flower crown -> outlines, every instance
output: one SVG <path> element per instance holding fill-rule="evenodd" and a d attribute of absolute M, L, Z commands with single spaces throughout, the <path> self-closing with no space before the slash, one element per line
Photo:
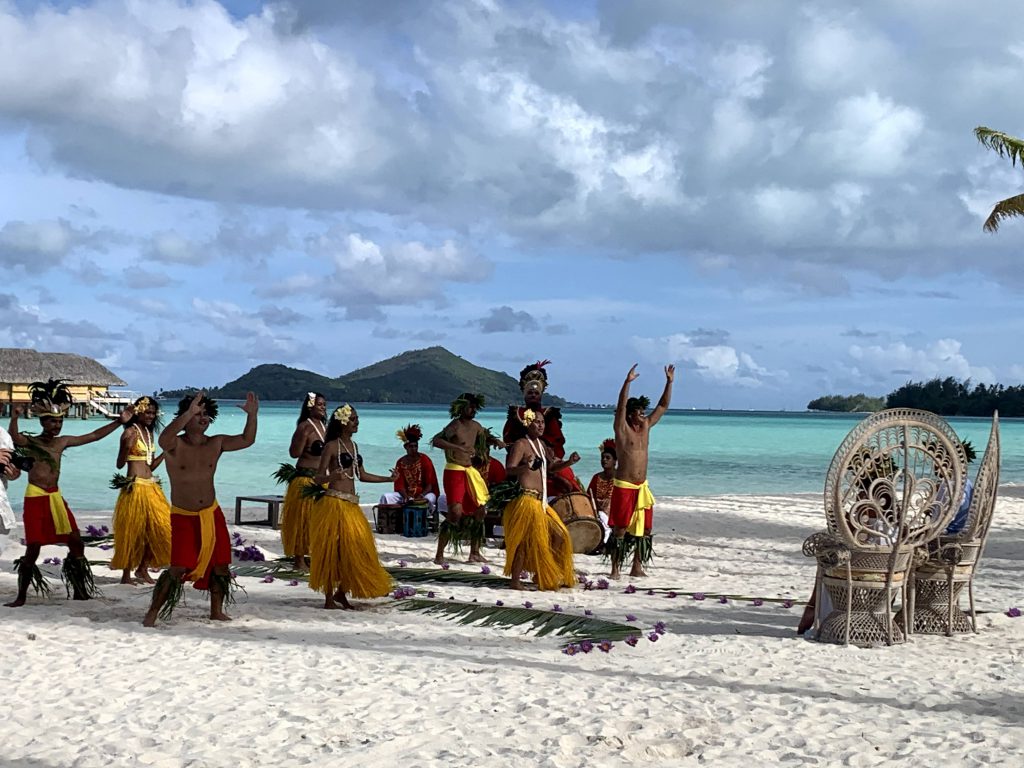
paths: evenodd
<path fill-rule="evenodd" d="M 136 412 L 141 413 L 153 406 L 159 414 L 159 405 L 155 399 L 145 395 L 138 398 L 133 405 Z"/>
<path fill-rule="evenodd" d="M 315 406 L 316 396 L 315 392 L 309 391 L 307 394 L 305 403 L 307 408 L 312 408 Z"/>
<path fill-rule="evenodd" d="M 331 419 L 337 421 L 343 425 L 347 425 L 354 411 L 353 407 L 347 403 L 342 406 L 336 408 L 332 415 Z"/>

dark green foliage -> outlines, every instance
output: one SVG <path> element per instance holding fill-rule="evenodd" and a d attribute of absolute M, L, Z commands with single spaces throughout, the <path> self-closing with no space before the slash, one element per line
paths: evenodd
<path fill-rule="evenodd" d="M 158 579 L 153 591 L 154 595 L 160 593 L 163 589 L 167 589 L 167 597 L 158 614 L 159 618 L 165 620 L 170 619 L 176 606 L 184 599 L 184 582 L 179 578 L 173 577 L 169 571 L 164 571 Z"/>
<path fill-rule="evenodd" d="M 876 412 L 885 409 L 885 397 L 871 397 L 859 392 L 858 394 L 846 396 L 842 395 L 832 395 L 820 397 L 810 401 L 807 406 L 807 410 L 834 412 Z"/>
<path fill-rule="evenodd" d="M 36 563 L 33 563 L 31 571 L 28 577 L 30 585 L 36 594 L 45 597 L 50 597 L 51 591 L 48 582 L 44 576 Z M 13 564 L 15 572 L 19 572 L 19 587 L 21 578 L 20 569 L 24 558 L 22 557 L 15 560 Z"/>
<path fill-rule="evenodd" d="M 62 562 L 61 577 L 65 585 L 66 591 L 68 597 L 84 595 L 90 598 L 100 597 L 102 594 L 95 582 L 89 561 L 83 557 L 75 557 L 69 556 Z"/>
<path fill-rule="evenodd" d="M 315 483 L 303 486 L 300 490 L 300 495 L 304 498 L 310 498 L 316 501 L 320 501 L 326 494 L 326 487 Z"/>
<path fill-rule="evenodd" d="M 299 468 L 290 463 L 281 463 L 276 471 L 270 476 L 275 479 L 277 484 L 288 484 L 298 477 L 306 477 L 313 478 L 316 474 L 314 470 L 309 468 Z"/>
<path fill-rule="evenodd" d="M 922 409 L 946 416 L 975 416 L 990 417 L 997 409 L 1002 417 L 1024 417 L 1024 385 L 1006 386 L 999 384 L 990 385 L 982 383 L 972 386 L 970 379 L 961 381 L 952 377 L 937 378 L 924 382 L 909 382 L 888 395 L 887 408 L 901 407 Z"/>

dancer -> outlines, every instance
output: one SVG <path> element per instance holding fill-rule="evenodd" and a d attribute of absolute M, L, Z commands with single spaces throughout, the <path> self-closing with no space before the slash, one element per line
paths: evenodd
<path fill-rule="evenodd" d="M 603 441 L 600 447 L 600 463 L 602 471 L 593 475 L 587 488 L 587 492 L 601 521 L 605 528 L 605 542 L 610 534 L 608 526 L 609 514 L 616 464 L 616 453 L 615 442 L 612 437 Z"/>
<path fill-rule="evenodd" d="M 507 476 L 517 478 L 523 493 L 506 504 L 502 520 L 506 547 L 505 575 L 511 577 L 511 589 L 522 590 L 521 575 L 524 571 L 532 573 L 538 589 L 548 591 L 573 586 L 576 580 L 573 565 L 572 543 L 566 526 L 544 499 L 544 490 L 547 486 L 548 473 L 577 462 L 580 456 L 574 452 L 567 460 L 555 459 L 552 449 L 543 443 L 544 420 L 542 415 L 527 409 L 520 418 L 527 435 L 513 443 L 509 450 L 506 464 Z"/>
<path fill-rule="evenodd" d="M 309 572 L 305 556 L 311 552 L 310 541 L 312 498 L 302 492 L 311 484 L 318 468 L 326 440 L 326 399 L 321 393 L 309 392 L 304 400 L 290 444 L 289 455 L 297 460 L 295 465 L 283 463 L 274 475 L 279 483 L 288 483 L 283 503 L 283 518 L 281 522 L 281 535 L 284 554 L 294 558 L 294 568 L 301 572 Z"/>
<path fill-rule="evenodd" d="M 417 424 L 410 424 L 395 433 L 407 452 L 397 460 L 394 471 L 394 491 L 380 496 L 380 504 L 400 504 L 408 502 L 426 502 L 431 512 L 436 508 L 438 497 L 438 482 L 434 465 L 428 456 L 419 452 L 419 442 L 422 437 L 422 428 Z"/>
<path fill-rule="evenodd" d="M 635 363 L 629 371 L 619 394 L 614 421 L 615 442 L 618 459 L 610 505 L 609 521 L 613 535 L 608 541 L 611 557 L 611 579 L 619 578 L 622 563 L 631 550 L 633 554 L 632 577 L 646 576 L 642 566 L 653 557 L 652 539 L 653 507 L 655 501 L 647 482 L 649 433 L 669 408 L 675 371 L 674 365 L 665 366 L 666 383 L 660 400 L 650 415 L 645 414 L 650 401 L 645 397 L 629 397 L 630 384 L 638 378 Z"/>
<path fill-rule="evenodd" d="M 19 465 L 25 463 L 16 455 L 14 443 L 6 429 L 0 426 L 0 555 L 2 555 L 9 541 L 9 535 L 16 521 L 14 513 L 9 501 L 7 491 L 9 481 L 20 478 L 22 469 Z"/>
<path fill-rule="evenodd" d="M 162 431 L 158 441 L 166 456 L 166 465 L 171 487 L 171 565 L 158 579 L 151 604 L 143 621 L 143 626 L 154 627 L 158 617 L 168 619 L 183 595 L 183 581 L 193 581 L 195 589 L 210 590 L 210 619 L 222 621 L 232 620 L 222 609 L 233 585 L 229 569 L 232 553 L 224 515 L 216 498 L 214 477 L 222 453 L 246 449 L 254 444 L 257 432 L 258 398 L 250 391 L 241 407 L 247 417 L 243 432 L 237 435 L 207 435 L 206 431 L 219 412 L 217 401 L 200 392 L 191 398 L 186 397 L 180 400 L 175 418 Z"/>
<path fill-rule="evenodd" d="M 373 534 L 368 521 L 359 506 L 359 497 L 356 492 L 356 480 L 367 482 L 391 482 L 395 477 L 394 471 L 388 476 L 372 474 L 363 467 L 363 459 L 353 438 L 359 427 L 358 413 L 349 403 L 334 410 L 328 425 L 325 445 L 315 482 L 328 488 L 321 494 L 313 487 L 306 492 L 319 496 L 313 516 L 315 523 L 313 533 L 309 587 L 325 594 L 325 609 L 353 609 L 345 594 L 358 598 L 370 598 L 385 596 L 391 590 L 391 578 L 380 564 Z"/>
<path fill-rule="evenodd" d="M 39 418 L 42 433 L 34 437 L 20 432 L 18 421 L 24 410 L 19 406 L 13 407 L 9 429 L 13 443 L 35 459 L 29 472 L 24 503 L 25 555 L 15 562 L 18 568 L 18 595 L 7 607 L 20 607 L 25 603 L 30 583 L 37 593 L 50 591 L 36 563 L 42 545 L 65 544 L 70 553 L 64 561 L 61 574 L 68 594 L 76 600 L 86 600 L 98 595 L 76 521 L 59 488 L 61 460 L 65 449 L 88 444 L 102 439 L 130 420 L 133 414 L 133 407 L 126 408 L 117 419 L 87 434 L 78 436 L 60 436 L 65 416 L 74 401 L 63 380 L 51 380 L 33 383 L 30 390 L 31 412 Z"/>
<path fill-rule="evenodd" d="M 110 569 L 122 569 L 121 584 L 154 583 L 148 572 L 149 567 L 165 568 L 170 562 L 171 548 L 170 507 L 159 482 L 152 474 L 164 460 L 164 454 L 155 455 L 156 443 L 153 430 L 159 416 L 159 404 L 152 398 L 144 395 L 134 402 L 134 414 L 122 434 L 116 465 L 119 470 L 127 465 L 126 474 L 115 473 L 110 486 L 120 491 L 115 505 L 113 518 L 114 548 Z"/>
<path fill-rule="evenodd" d="M 523 393 L 524 405 L 510 405 L 503 431 L 503 439 L 508 445 L 524 436 L 526 431 L 521 422 L 523 413 L 528 409 L 543 416 L 546 429 L 541 439 L 551 448 L 556 459 L 564 459 L 566 438 L 563 433 L 561 411 L 557 406 L 542 406 L 542 399 L 548 385 L 548 381 L 545 366 L 551 363 L 548 359 L 525 366 L 520 373 L 519 384 Z M 582 491 L 582 485 L 569 466 L 564 466 L 561 470 L 550 473 L 548 486 L 546 492 L 549 497 L 558 496 L 571 492 Z"/>
<path fill-rule="evenodd" d="M 487 449 L 492 446 L 504 449 L 505 443 L 495 438 L 475 420 L 476 413 L 484 406 L 483 394 L 463 393 L 450 404 L 451 422 L 432 439 L 432 445 L 445 451 L 446 461 L 443 476 L 443 482 L 447 505 L 446 520 L 440 525 L 435 564 L 444 564 L 444 551 L 450 540 L 468 538 L 470 542 L 469 562 L 487 563 L 480 551 L 484 538 L 484 519 L 488 497 L 487 485 L 474 463 L 484 461 L 488 454 Z"/>

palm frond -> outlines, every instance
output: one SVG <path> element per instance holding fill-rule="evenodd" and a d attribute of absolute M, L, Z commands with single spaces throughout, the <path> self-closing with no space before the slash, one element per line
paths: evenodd
<path fill-rule="evenodd" d="M 34 436 L 22 434 L 27 438 L 26 444 L 17 447 L 15 453 L 21 456 L 31 458 L 37 461 L 41 461 L 49 466 L 52 470 L 57 471 L 57 464 L 51 453 L 44 448 L 36 441 Z"/>
<path fill-rule="evenodd" d="M 398 601 L 395 605 L 401 610 L 416 610 L 451 620 L 463 625 L 496 626 L 506 628 L 525 627 L 527 631 L 542 637 L 553 633 L 560 636 L 569 635 L 577 639 L 597 640 L 619 640 L 642 633 L 638 627 L 585 616 L 519 607 L 506 607 L 454 601 L 442 601 L 414 598 Z"/>
<path fill-rule="evenodd" d="M 309 498 L 315 501 L 320 501 L 326 494 L 326 485 L 320 485 L 315 483 L 311 483 L 303 486 L 300 490 L 300 495 L 304 498 Z"/>
<path fill-rule="evenodd" d="M 391 567 L 385 569 L 395 580 L 401 583 L 455 583 L 471 586 L 504 588 L 510 580 L 498 574 L 471 573 L 457 570 L 443 570 L 436 568 L 422 568 L 424 569 Z"/>
<path fill-rule="evenodd" d="M 983 225 L 984 230 L 990 232 L 997 232 L 1001 220 L 1020 216 L 1024 216 L 1024 193 L 1001 201 L 997 203 Z"/>
<path fill-rule="evenodd" d="M 690 597 L 698 596 L 708 599 L 724 598 L 735 601 L 748 601 L 759 600 L 766 603 L 801 603 L 803 599 L 780 597 L 762 597 L 738 594 L 694 591 L 686 591 L 680 588 L 653 587 L 642 590 L 650 593 Z"/>
<path fill-rule="evenodd" d="M 265 576 L 269 575 L 280 578 L 287 578 L 299 580 L 308 580 L 308 573 L 295 570 L 292 558 L 267 561 L 248 561 L 243 564 L 237 563 L 232 565 L 231 569 L 236 576 Z"/>
<path fill-rule="evenodd" d="M 997 152 L 1000 156 L 1009 158 L 1014 166 L 1019 162 L 1024 166 L 1024 140 L 983 126 L 974 128 L 974 133 L 979 142 L 987 148 Z"/>

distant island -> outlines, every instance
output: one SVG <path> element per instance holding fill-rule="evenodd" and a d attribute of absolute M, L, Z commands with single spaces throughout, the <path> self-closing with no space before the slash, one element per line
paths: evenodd
<path fill-rule="evenodd" d="M 488 404 L 496 407 L 519 402 L 523 398 L 516 379 L 506 373 L 477 366 L 439 346 L 410 351 L 334 378 L 308 371 L 277 364 L 261 364 L 236 379 L 223 385 L 205 388 L 212 398 L 243 399 L 250 390 L 265 400 L 299 400 L 311 391 L 322 392 L 330 402 L 346 401 L 351 402 L 410 404 L 447 404 L 463 391 L 483 394 Z M 199 388 L 187 387 L 157 392 L 160 398 L 177 399 L 195 393 Z M 565 399 L 545 394 L 545 403 L 558 406 L 570 405 Z"/>
<path fill-rule="evenodd" d="M 845 412 L 860 411 L 876 411 L 885 408 L 916 408 L 947 416 L 969 416 L 990 417 L 996 410 L 1004 417 L 1024 417 L 1024 385 L 1006 386 L 999 384 L 972 384 L 969 379 L 961 381 L 953 377 L 935 378 L 925 382 L 909 382 L 883 397 L 871 397 L 861 394 L 847 396 L 831 395 L 809 401 L 808 410 Z"/>
<path fill-rule="evenodd" d="M 876 412 L 882 410 L 886 407 L 886 397 L 870 397 L 861 392 L 855 395 L 832 395 L 820 397 L 810 401 L 807 406 L 808 410 L 816 411 L 837 412 Z"/>

